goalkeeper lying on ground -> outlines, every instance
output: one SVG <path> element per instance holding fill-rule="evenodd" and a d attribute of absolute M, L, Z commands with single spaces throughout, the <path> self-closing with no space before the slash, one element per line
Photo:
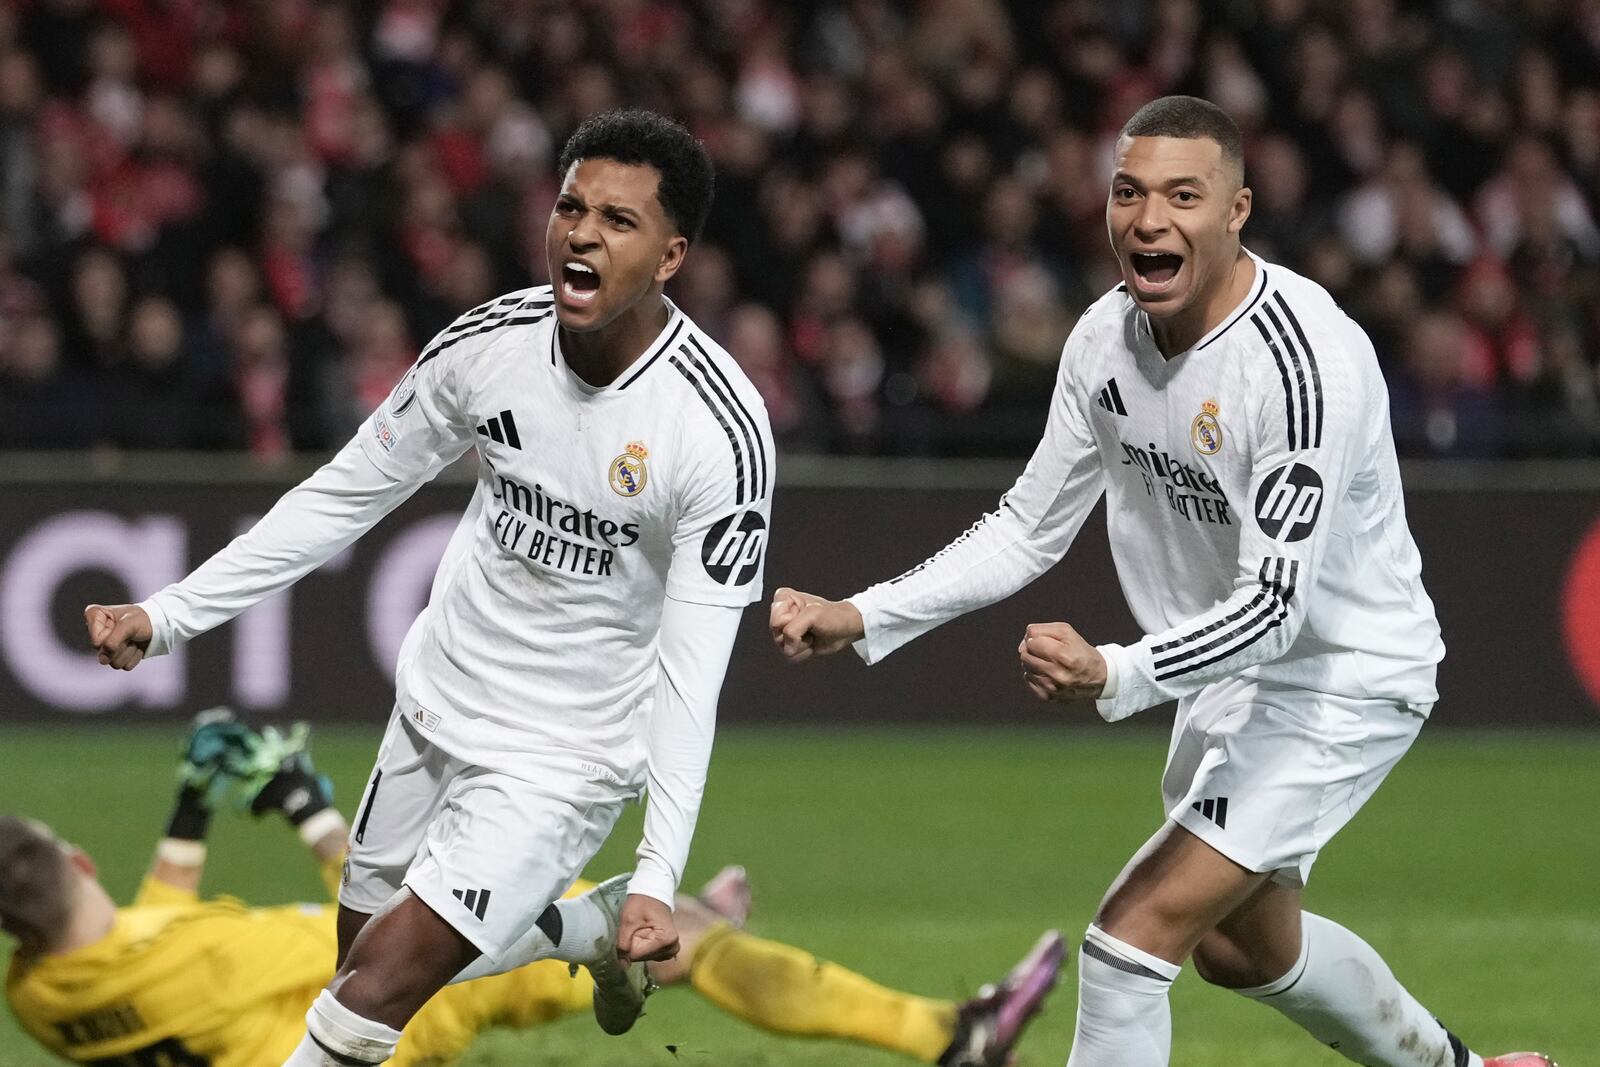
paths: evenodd
<path fill-rule="evenodd" d="M 253 909 L 229 898 L 201 901 L 197 894 L 205 858 L 204 839 L 213 809 L 234 808 L 283 814 L 315 853 L 331 893 L 337 891 L 349 829 L 304 749 L 304 733 L 257 733 L 225 713 L 202 715 L 189 736 L 174 813 L 133 906 L 118 909 L 98 881 L 90 858 L 33 820 L 0 814 L 0 927 L 20 942 L 6 980 L 6 997 L 24 1029 L 53 1053 L 102 1067 L 267 1067 L 280 1063 L 302 1037 L 306 1010 L 335 971 L 335 909 L 327 903 Z M 1024 1026 L 1056 979 L 1063 957 L 1061 939 L 1051 931 L 1001 983 L 960 1004 L 895 992 L 789 946 L 753 937 L 740 929 L 750 904 L 742 869 L 728 868 L 698 897 L 678 897 L 679 957 L 649 967 L 658 985 L 687 982 L 700 994 L 741 1019 L 780 1033 L 847 1038 L 952 1067 L 1003 1065 Z M 409 1024 L 391 1064 L 412 1067 L 454 1064 L 479 1032 L 494 1026 L 528 1028 L 590 1007 L 591 985 L 551 959 L 444 989 Z M 568 896 L 597 890 L 579 882 Z"/>

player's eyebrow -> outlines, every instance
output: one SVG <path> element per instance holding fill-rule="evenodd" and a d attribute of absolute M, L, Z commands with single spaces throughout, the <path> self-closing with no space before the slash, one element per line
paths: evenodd
<path fill-rule="evenodd" d="M 573 191 L 565 190 L 558 194 L 558 199 L 564 199 L 584 208 L 592 207 L 607 215 L 624 216 L 638 222 L 642 215 L 635 209 L 624 205 L 609 203 L 590 204 L 580 195 Z"/>
<path fill-rule="evenodd" d="M 1192 185 L 1204 187 L 1210 184 L 1203 178 L 1192 175 L 1183 175 L 1166 179 L 1157 183 L 1157 187 L 1170 189 L 1184 185 Z M 1145 183 L 1124 171 L 1118 170 L 1112 175 L 1112 184 L 1125 183 L 1141 190 L 1147 187 Z"/>

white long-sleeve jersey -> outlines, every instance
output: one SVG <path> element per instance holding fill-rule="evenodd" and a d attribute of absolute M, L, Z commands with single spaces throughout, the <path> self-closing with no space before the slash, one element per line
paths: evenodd
<path fill-rule="evenodd" d="M 740 613 L 761 591 L 775 453 L 763 402 L 732 359 L 674 306 L 664 331 L 621 377 L 601 389 L 583 383 L 563 359 L 549 287 L 514 292 L 464 315 L 431 342 L 392 394 L 334 460 L 282 498 L 258 524 L 183 580 L 147 599 L 157 654 L 214 627 L 309 572 L 351 542 L 446 466 L 476 446 L 479 482 L 435 576 L 429 604 L 406 635 L 397 672 L 397 708 L 441 749 L 463 760 L 584 796 L 593 789 L 651 794 L 633 890 L 670 903 L 683 871 L 704 785 L 718 696 Z"/>
<path fill-rule="evenodd" d="M 1029 464 L 995 510 L 922 566 L 850 598 L 863 615 L 866 635 L 856 649 L 869 664 L 953 616 L 1001 600 L 1059 561 L 1102 492 L 1106 495 L 1109 539 L 1123 592 L 1145 636 L 1131 645 L 1101 644 L 1109 675 L 1099 712 L 1112 721 L 1228 677 L 1245 676 L 1341 696 L 1395 700 L 1425 713 L 1437 697 L 1434 673 L 1444 650 L 1432 603 L 1420 583 L 1420 557 L 1407 527 L 1384 385 L 1371 343 L 1320 285 L 1253 256 L 1256 274 L 1251 292 L 1233 313 L 1186 352 L 1165 360 L 1154 342 L 1149 320 L 1120 286 L 1091 305 L 1066 341 L 1046 431 Z"/>

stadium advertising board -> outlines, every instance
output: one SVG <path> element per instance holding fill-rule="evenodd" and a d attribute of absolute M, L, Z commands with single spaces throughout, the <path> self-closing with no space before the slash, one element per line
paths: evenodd
<path fill-rule="evenodd" d="M 56 484 L 8 487 L 0 547 L 0 722 L 177 719 L 216 702 L 277 716 L 380 723 L 391 702 L 390 674 L 406 629 L 426 601 L 432 571 L 470 490 L 459 483 L 429 486 L 365 538 L 287 592 L 259 605 L 216 633 L 127 674 L 101 668 L 84 645 L 81 607 L 140 596 L 180 577 L 272 505 L 280 485 Z M 1425 581 L 1439 609 L 1447 648 L 1436 723 L 1600 725 L 1600 492 L 1478 492 L 1438 490 L 1411 493 L 1407 510 L 1423 553 Z M 1091 519 L 1068 562 L 1011 600 L 951 624 L 870 670 L 847 655 L 792 673 L 767 644 L 763 607 L 749 610 L 721 705 L 724 722 L 847 725 L 897 722 L 1034 723 L 1063 714 L 1026 696 L 1014 662 L 1017 636 L 1028 622 L 1067 619 L 1093 640 L 1126 640 L 1135 633 L 1112 571 L 1102 521 Z M 992 489 L 795 488 L 777 494 L 766 581 L 842 595 L 904 569 L 942 545 L 996 499 Z"/>

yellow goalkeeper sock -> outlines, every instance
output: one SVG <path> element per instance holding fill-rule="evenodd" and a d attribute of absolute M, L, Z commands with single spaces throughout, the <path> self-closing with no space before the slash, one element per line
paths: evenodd
<path fill-rule="evenodd" d="M 924 998 L 885 988 L 855 973 L 786 944 L 760 939 L 721 923 L 703 937 L 691 963 L 690 982 L 697 991 L 727 1012 L 761 1027 L 784 1034 L 846 1038 L 935 1062 L 953 1040 L 958 1009 L 954 1003 Z"/>

